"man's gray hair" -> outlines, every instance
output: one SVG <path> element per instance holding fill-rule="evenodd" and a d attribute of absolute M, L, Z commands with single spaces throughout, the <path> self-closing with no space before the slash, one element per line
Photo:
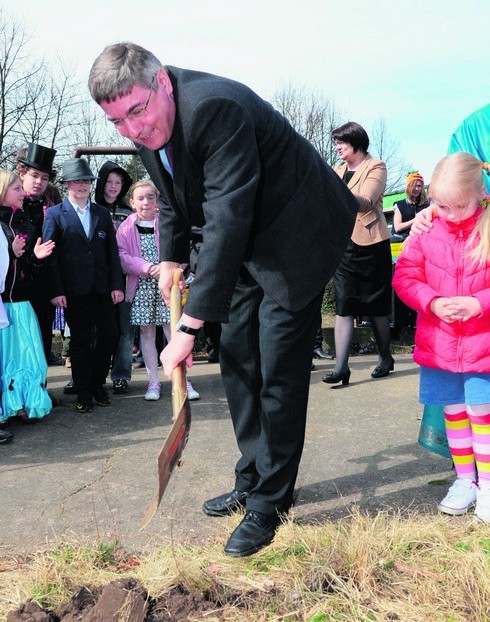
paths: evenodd
<path fill-rule="evenodd" d="M 122 42 L 107 46 L 94 62 L 90 72 L 88 86 L 92 97 L 99 105 L 102 101 L 111 102 L 117 98 L 125 96 L 131 92 L 134 86 L 138 85 L 144 88 L 150 88 L 152 80 L 159 69 L 163 67 L 162 63 L 150 52 L 139 45 L 129 42 Z"/>

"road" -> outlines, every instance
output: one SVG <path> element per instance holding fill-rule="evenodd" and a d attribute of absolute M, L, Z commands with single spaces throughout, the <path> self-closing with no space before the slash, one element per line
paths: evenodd
<path fill-rule="evenodd" d="M 182 466 L 175 472 L 155 517 L 143 531 L 140 523 L 156 487 L 156 458 L 170 427 L 171 416 L 170 383 L 165 381 L 160 402 L 146 402 L 143 398 L 147 383 L 146 370 L 136 369 L 127 395 L 114 396 L 111 408 L 95 407 L 91 414 L 76 414 L 74 397 L 61 394 L 70 373 L 65 367 L 49 367 L 49 388 L 62 402 L 42 422 L 31 424 L 14 421 L 9 428 L 15 435 L 14 442 L 0 447 L 1 483 L 0 556 L 52 548 L 61 542 L 110 541 L 116 538 L 124 549 L 137 552 L 172 539 L 200 545 L 217 540 L 224 543 L 231 527 L 229 519 L 205 517 L 200 508 L 204 500 L 233 488 L 233 471 L 238 454 L 217 364 L 197 361 L 189 374 L 202 399 L 191 403 L 192 427 Z M 395 372 L 383 379 L 370 379 L 377 355 L 351 357 L 351 385 L 325 385 L 320 377 L 334 366 L 332 361 L 316 361 L 316 370 L 312 372 L 306 442 L 296 489 L 296 502 L 291 516 L 306 523 L 337 519 L 348 514 L 354 504 L 366 511 L 402 508 L 433 513 L 447 486 L 429 485 L 432 480 L 453 478 L 450 461 L 425 450 L 417 442 L 422 407 L 418 403 L 418 369 L 409 355 L 396 356 Z"/>

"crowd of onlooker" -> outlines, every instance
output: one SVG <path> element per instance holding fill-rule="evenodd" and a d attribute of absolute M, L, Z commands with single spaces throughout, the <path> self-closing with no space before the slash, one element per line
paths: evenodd
<path fill-rule="evenodd" d="M 111 161 L 105 162 L 95 176 L 85 158 L 73 158 L 62 163 L 60 180 L 65 192 L 64 200 L 54 182 L 56 171 L 52 168 L 56 150 L 32 143 L 18 154 L 16 171 L 0 170 L 0 392 L 0 443 L 10 442 L 14 436 L 5 426 L 9 418 L 19 417 L 29 421 L 43 417 L 51 411 L 56 400 L 47 389 L 48 365 L 68 364 L 73 376 L 64 388 L 64 393 L 77 395 L 76 412 L 92 412 L 94 403 L 103 407 L 112 404 L 105 385 L 110 376 L 113 394 L 128 393 L 135 349 L 150 377 L 144 400 L 159 400 L 161 391 L 158 355 L 169 336 L 169 311 L 158 288 L 159 268 L 158 202 L 156 188 L 150 180 L 133 181 L 126 169 Z M 53 330 L 59 330 L 63 340 L 62 357 L 53 352 Z M 187 379 L 188 399 L 199 399 L 200 395 Z M 95 201 L 91 200 L 92 184 L 95 180 Z"/>

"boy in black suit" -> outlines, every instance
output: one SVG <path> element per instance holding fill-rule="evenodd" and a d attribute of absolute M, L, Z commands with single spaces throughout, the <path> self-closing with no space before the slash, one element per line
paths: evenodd
<path fill-rule="evenodd" d="M 65 308 L 65 316 L 71 331 L 70 348 L 73 380 L 78 392 L 76 412 L 84 413 L 92 411 L 94 401 L 101 406 L 109 406 L 111 402 L 104 388 L 113 352 L 118 338 L 118 325 L 115 305 L 123 300 L 124 283 L 113 223 L 108 209 L 90 201 L 91 184 L 95 178 L 86 160 L 77 157 L 63 162 L 61 179 L 67 189 L 67 199 L 48 210 L 43 227 L 43 239 L 56 241 L 56 250 L 48 260 L 48 276 L 52 304 Z"/>

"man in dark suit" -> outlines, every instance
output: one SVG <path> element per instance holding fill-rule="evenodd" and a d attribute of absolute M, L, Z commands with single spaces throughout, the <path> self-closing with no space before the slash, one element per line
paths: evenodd
<path fill-rule="evenodd" d="M 304 440 L 312 350 L 324 286 L 337 267 L 352 231 L 358 203 L 310 144 L 298 134 L 282 116 L 246 86 L 227 79 L 195 71 L 163 66 L 152 53 L 130 42 L 108 46 L 95 61 L 88 80 L 91 94 L 121 135 L 129 138 L 137 145 L 144 164 L 161 195 L 160 244 L 161 273 L 160 288 L 168 301 L 172 276 L 179 263 L 188 262 L 191 225 L 202 227 L 203 239 L 196 276 L 189 293 L 179 330 L 161 355 L 166 375 L 183 359 L 190 365 L 195 335 L 205 321 L 222 322 L 220 357 L 222 375 L 241 457 L 236 465 L 234 490 L 204 502 L 203 510 L 207 515 L 224 516 L 245 505 L 246 514 L 225 545 L 225 553 L 238 557 L 252 554 L 272 541 L 281 518 L 290 508 Z"/>
<path fill-rule="evenodd" d="M 115 305 L 123 300 L 124 283 L 113 222 L 109 210 L 90 201 L 91 183 L 95 178 L 86 160 L 77 157 L 64 162 L 62 166 L 62 180 L 67 190 L 67 197 L 62 203 L 52 207 L 47 211 L 43 227 L 43 240 L 54 240 L 56 246 L 48 261 L 47 275 L 52 303 L 63 308 L 71 332 L 70 347 L 73 380 L 78 394 L 76 410 L 81 413 L 91 412 L 94 400 L 99 406 L 109 406 L 111 402 L 103 386 L 109 371 L 111 357 L 118 339 L 118 325 Z"/>

